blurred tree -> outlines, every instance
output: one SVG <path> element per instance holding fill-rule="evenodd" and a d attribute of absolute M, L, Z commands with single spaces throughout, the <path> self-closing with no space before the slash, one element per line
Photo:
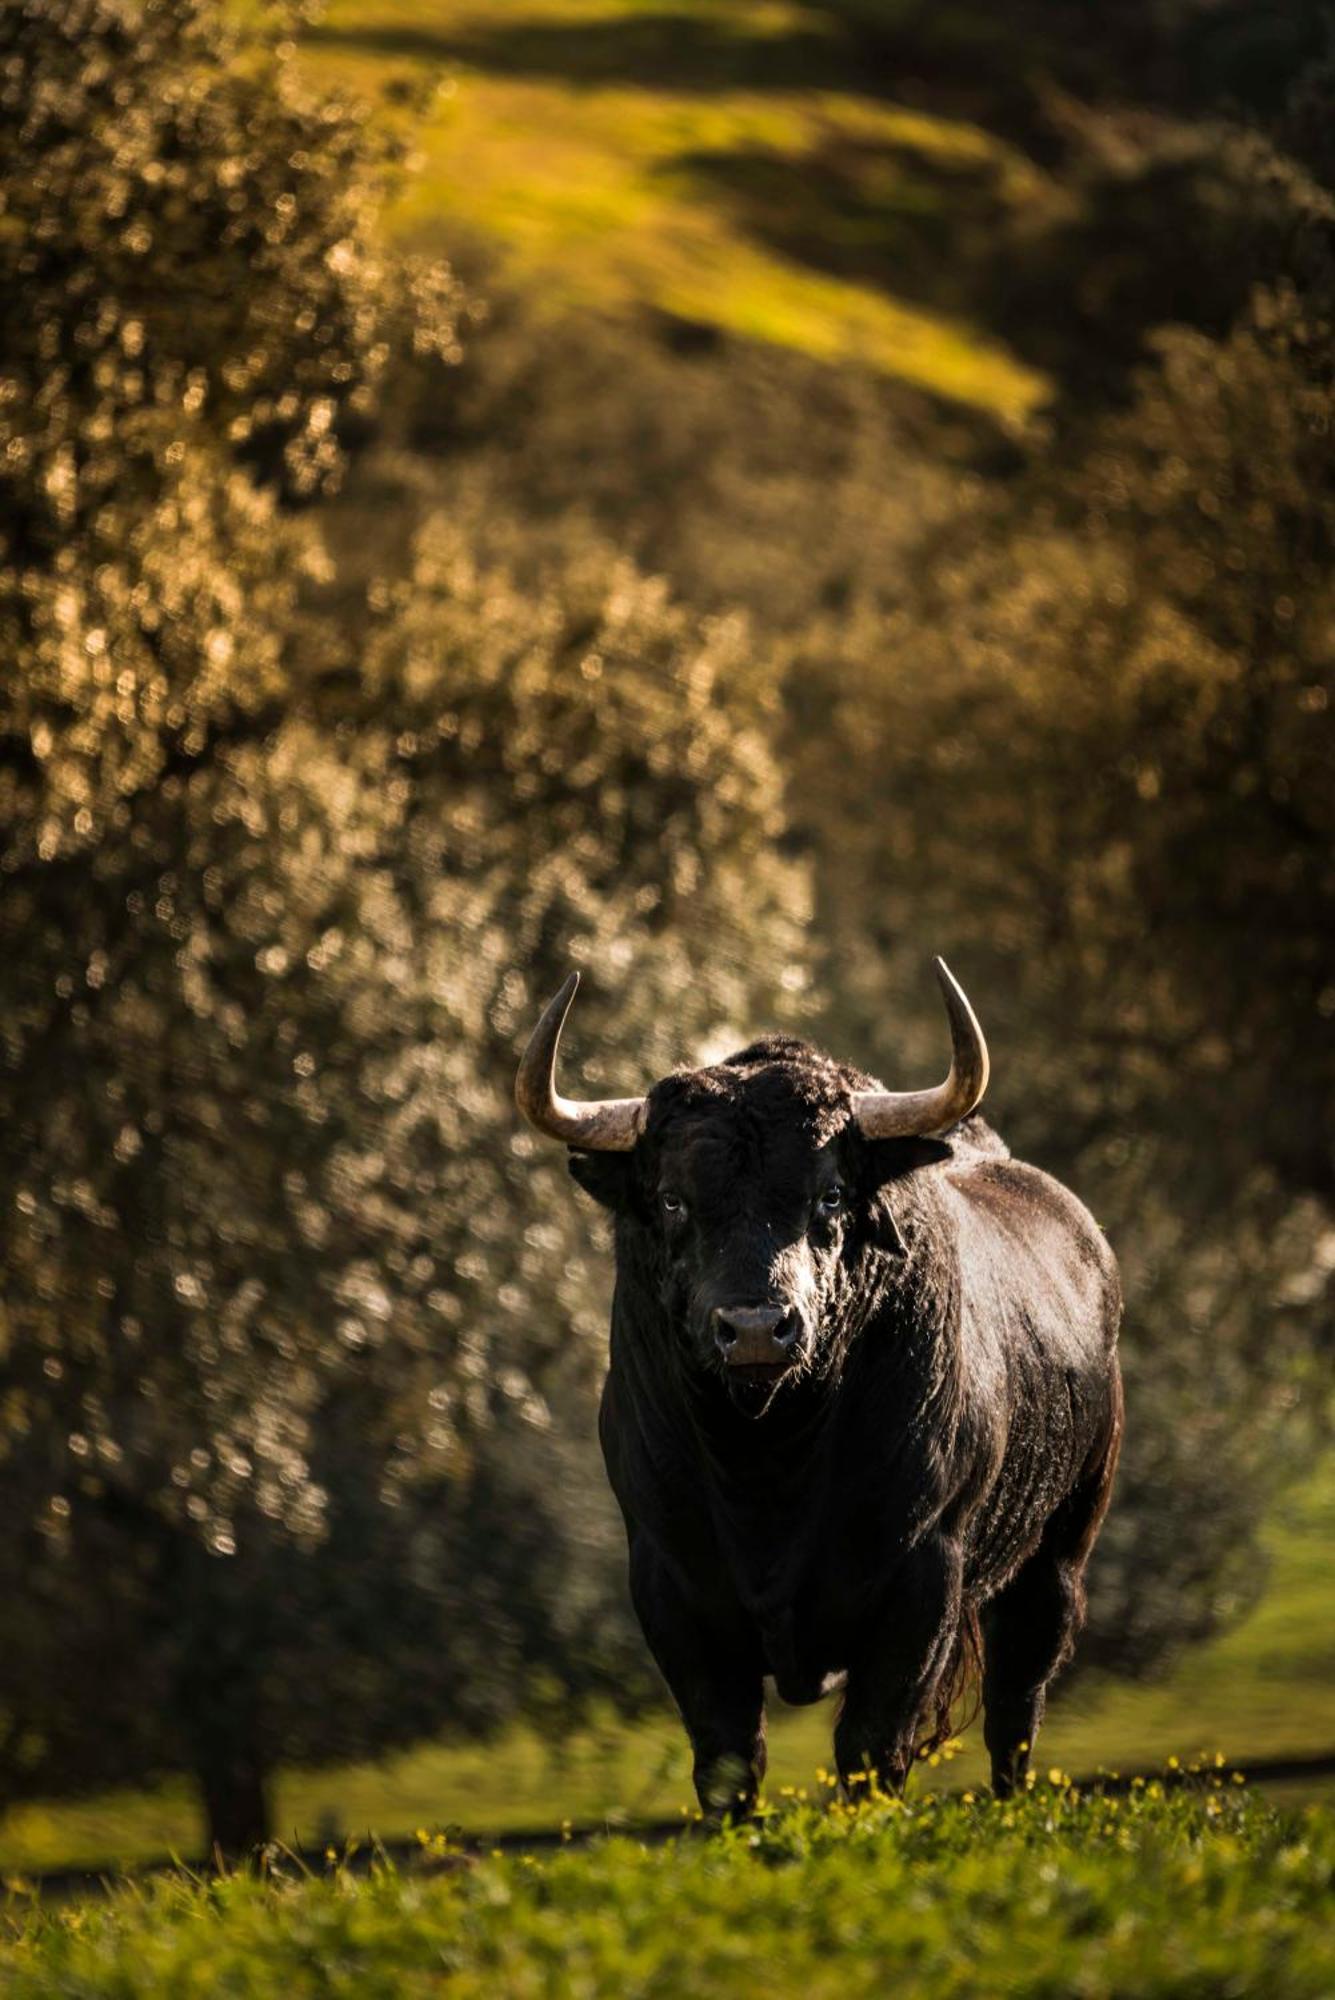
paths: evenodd
<path fill-rule="evenodd" d="M 272 1763 L 375 1749 L 441 1726 L 490 1727 L 560 1669 L 570 1688 L 625 1687 L 630 1655 L 606 1626 L 597 1511 L 582 1507 L 550 1410 L 570 1400 L 601 1323 L 589 1268 L 555 1223 L 554 1166 L 514 1135 L 509 1093 L 516 1039 L 571 954 L 590 966 L 589 1045 L 639 1076 L 689 1053 L 697 1036 L 796 986 L 801 874 L 772 857 L 780 804 L 765 697 L 737 621 L 702 624 L 592 541 L 555 591 L 477 572 L 444 525 L 429 530 L 407 588 L 377 587 L 371 626 L 349 633 L 318 610 L 323 559 L 309 502 L 338 481 L 349 426 L 373 420 L 373 387 L 396 337 L 451 359 L 455 301 L 448 273 L 385 271 L 369 236 L 375 177 L 353 120 L 304 96 L 281 46 L 234 43 L 212 4 L 24 0 L 0 22 L 0 481 L 0 854 L 0 1205 L 9 1222 L 0 1330 L 0 1487 L 11 1532 L 0 1565 L 17 1635 L 0 1660 L 0 1788 L 11 1798 L 189 1769 L 200 1780 L 213 1840 L 236 1850 L 265 1835 Z"/>
<path fill-rule="evenodd" d="M 29 1612 L 6 1692 L 7 1764 L 62 1787 L 95 1777 L 101 1760 L 127 1776 L 153 1755 L 170 1690 L 140 1671 L 143 1621 L 156 1616 L 202 1657 L 211 1645 L 165 1577 L 182 1523 L 203 1537 L 209 1524 L 186 1487 L 196 1415 L 153 1370 L 156 1341 L 189 1382 L 193 1360 L 178 1344 L 190 1246 L 172 1191 L 178 1063 L 198 1077 L 205 1058 L 190 1039 L 190 782 L 210 773 L 227 742 L 262 739 L 294 695 L 290 649 L 300 572 L 318 557 L 314 539 L 277 508 L 330 485 L 340 469 L 339 422 L 365 408 L 385 351 L 379 268 L 367 245 L 371 187 L 354 121 L 306 101 L 278 51 L 239 47 L 212 6 L 30 0 L 0 21 L 0 313 L 5 361 L 0 394 L 0 639 L 8 665 L 0 700 L 0 823 L 3 827 L 5 1210 L 12 1220 L 3 1315 L 7 1399 L 4 1468 L 15 1510 L 15 1600 Z M 292 1456 L 276 1404 L 260 1466 Z M 71 1513 L 61 1463 L 79 1466 L 89 1504 Z M 154 1255 L 166 1262 L 166 1301 L 143 1278 Z M 230 1811 L 213 1782 L 219 1827 Z"/>
<path fill-rule="evenodd" d="M 325 490 L 341 469 L 339 428 L 366 409 L 386 352 L 381 263 L 367 245 L 373 189 L 352 117 L 317 114 L 276 52 L 239 49 L 211 4 L 157 5 L 151 0 L 20 0 L 0 21 L 0 191 L 0 307 L 5 373 L 0 415 L 0 633 L 7 658 L 23 661 L 0 695 L 0 811 L 27 855 L 49 859 L 101 838 L 138 789 L 205 754 L 212 734 L 264 713 L 287 683 L 280 651 L 301 544 L 274 519 L 273 500 Z M 241 469 L 263 474 L 267 495 Z"/>

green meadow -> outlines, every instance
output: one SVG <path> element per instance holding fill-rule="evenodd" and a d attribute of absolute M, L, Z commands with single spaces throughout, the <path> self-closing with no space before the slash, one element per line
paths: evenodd
<path fill-rule="evenodd" d="M 11 1903 L 0 1948 L 0 1981 L 9 2000 L 114 1995 L 121 2000 L 186 2000 L 186 1996 L 394 1996 L 672 1996 L 686 1993 L 841 2000 L 907 1989 L 919 1996 L 1257 1994 L 1288 2000 L 1329 1993 L 1335 1977 L 1335 1932 L 1329 1922 L 1335 1817 L 1320 1807 L 1281 1817 L 1225 1780 L 1203 1780 L 1195 1791 L 1165 1795 L 1157 1784 L 1113 1801 L 1044 1785 L 1011 1805 L 974 1797 L 902 1808 L 883 1801 L 832 1811 L 797 1805 L 723 1836 L 677 1840 L 653 1849 L 622 1837 L 554 1855 L 468 1860 L 427 1845 L 415 1870 L 210 1882 L 176 1879 L 49 1914 Z"/>

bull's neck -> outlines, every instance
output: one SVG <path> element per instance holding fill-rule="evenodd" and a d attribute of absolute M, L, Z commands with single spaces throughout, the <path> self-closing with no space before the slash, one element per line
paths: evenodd
<path fill-rule="evenodd" d="M 767 1407 L 756 1415 L 735 1404 L 725 1380 L 716 1373 L 690 1369 L 683 1382 L 690 1425 L 703 1457 L 718 1467 L 729 1484 L 744 1483 L 751 1473 L 768 1482 L 773 1479 L 775 1462 L 794 1469 L 823 1448 L 838 1403 L 833 1383 L 814 1375 L 779 1383 Z"/>

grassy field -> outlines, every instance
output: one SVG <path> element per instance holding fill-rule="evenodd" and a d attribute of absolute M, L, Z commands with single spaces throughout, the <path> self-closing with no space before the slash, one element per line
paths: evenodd
<path fill-rule="evenodd" d="M 1335 1750 L 1335 1622 L 1330 1615 L 1330 1550 L 1335 1544 L 1335 1460 L 1289 1500 L 1269 1529 L 1272 1582 L 1262 1602 L 1242 1624 L 1150 1686 L 1084 1684 L 1055 1705 L 1040 1745 L 1040 1768 L 1083 1774 L 1102 1767 L 1123 1772 L 1215 1752 L 1237 1761 Z M 387 1838 L 448 1826 L 483 1832 L 673 1815 L 691 1799 L 686 1743 L 675 1717 L 665 1714 L 630 1729 L 614 1724 L 579 1732 L 559 1751 L 529 1731 L 516 1730 L 485 1747 L 430 1745 L 380 1764 L 285 1773 L 278 1788 L 277 1821 L 283 1837 L 305 1846 L 373 1830 Z M 15 1809 L 0 1822 L 0 1870 L 11 1876 L 66 1865 L 125 1864 L 174 1851 L 187 1857 L 203 1850 L 201 1823 L 185 1785 L 148 1793 Z M 828 1762 L 831 1715 L 828 1706 L 778 1713 L 773 1722 L 769 1795 L 816 1787 L 816 1773 Z M 984 1773 L 977 1727 L 957 1757 L 921 1774 L 917 1787 L 977 1785 Z M 1315 1796 L 1330 1786 L 1288 1787 L 1290 1798 Z"/>
<path fill-rule="evenodd" d="M 959 280 L 970 268 L 969 246 L 994 231 L 1001 216 L 1023 212 L 1028 226 L 1066 199 L 1022 153 L 977 123 L 874 93 L 854 46 L 828 14 L 778 0 L 676 0 L 670 10 L 641 0 L 331 0 L 304 43 L 303 58 L 322 82 L 352 90 L 411 136 L 417 159 L 391 220 L 411 240 L 454 244 L 462 230 L 496 248 L 513 279 L 557 305 L 650 306 L 696 325 L 795 349 L 824 360 L 854 359 L 943 398 L 1018 423 L 1044 400 L 1046 380 L 980 325 Z"/>
<path fill-rule="evenodd" d="M 767 1995 L 847 2000 L 910 1988 L 916 1996 L 1260 1994 L 1279 2000 L 1328 1994 L 1335 1983 L 1335 1930 L 1328 1922 L 1335 1865 L 1335 1815 L 1318 1807 L 1283 1818 L 1220 1779 L 1166 1798 L 1157 1786 L 1111 1802 L 1043 1786 L 1013 1805 L 971 1798 L 902 1809 L 875 1800 L 855 1811 L 790 1808 L 741 1831 L 649 1849 L 622 1838 L 551 1856 L 459 1862 L 427 1849 L 422 1870 L 279 1881 L 169 1882 L 47 1915 L 11 1903 L 0 1937 L 0 1984 L 9 2000 L 114 1995 L 120 2000 L 183 2000 L 194 1994 L 321 1996 L 584 1996 Z"/>

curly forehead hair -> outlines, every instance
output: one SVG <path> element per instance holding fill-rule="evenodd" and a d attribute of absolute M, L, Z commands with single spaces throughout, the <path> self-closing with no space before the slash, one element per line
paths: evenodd
<path fill-rule="evenodd" d="M 849 1121 L 851 1092 L 874 1087 L 872 1079 L 849 1065 L 841 1064 L 807 1042 L 787 1035 L 761 1038 L 712 1067 L 674 1072 L 651 1090 L 648 1129 L 652 1135 L 675 1123 L 678 1114 L 725 1107 L 769 1128 L 799 1129 L 816 1147 L 828 1143 Z"/>

